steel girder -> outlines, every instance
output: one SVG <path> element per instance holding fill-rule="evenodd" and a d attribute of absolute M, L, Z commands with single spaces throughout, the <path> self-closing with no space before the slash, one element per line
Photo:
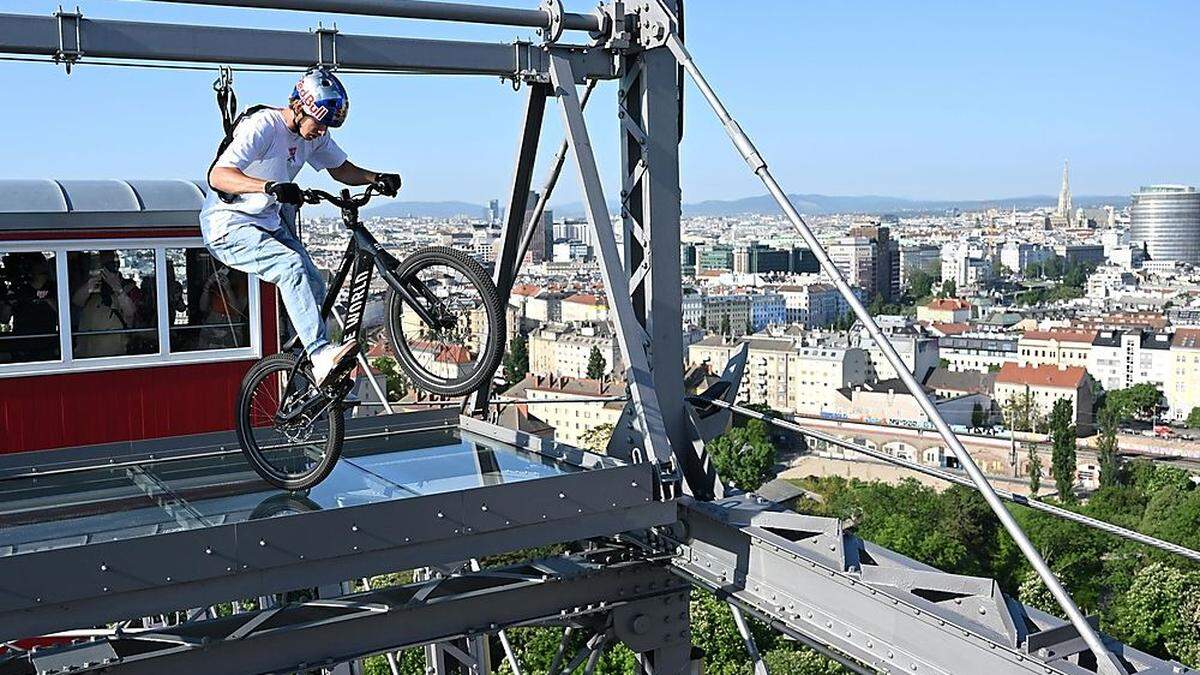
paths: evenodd
<path fill-rule="evenodd" d="M 781 511 L 772 503 L 750 494 L 709 503 L 681 499 L 681 517 L 687 537 L 677 541 L 676 569 L 684 577 L 739 606 L 783 632 L 807 642 L 826 645 L 877 671 L 952 675 L 969 670 L 986 673 L 1089 675 L 1096 673 L 1096 661 L 1072 624 L 1025 606 L 1003 595 L 994 580 L 948 574 L 866 542 L 843 530 L 838 520 Z M 1106 638 L 1105 645 L 1132 673 L 1159 674 L 1191 672 L 1179 663 L 1164 661 Z"/>
<path fill-rule="evenodd" d="M 548 559 L 511 567 L 450 575 L 403 586 L 283 606 L 223 618 L 189 622 L 170 628 L 114 633 L 94 641 L 58 648 L 47 648 L 0 663 L 1 675 L 24 675 L 99 671 L 129 675 L 170 673 L 180 675 L 220 672 L 285 672 L 330 666 L 369 655 L 408 647 L 494 633 L 503 628 L 540 622 L 587 622 L 609 627 L 606 631 L 638 652 L 691 648 L 688 609 L 689 585 L 661 564 L 638 561 L 598 562 L 583 556 Z M 683 668 L 664 668 L 655 675 L 682 675 Z"/>
<path fill-rule="evenodd" d="M 580 190 L 583 195 L 587 218 L 594 234 L 608 303 L 613 313 L 616 337 L 625 358 L 632 408 L 641 424 L 643 461 L 651 461 L 664 470 L 664 479 L 675 480 L 678 469 L 664 425 L 664 410 L 651 372 L 652 366 L 648 355 L 649 337 L 635 313 L 630 299 L 629 282 L 621 265 L 621 260 L 575 83 L 576 78 L 569 60 L 551 54 L 551 77 L 559 102 L 568 141 L 576 160 Z"/>
<path fill-rule="evenodd" d="M 311 33 L 305 32 L 91 19 L 61 13 L 51 18 L 16 14 L 0 14 L 0 53 L 54 57 L 70 63 L 90 58 L 306 68 L 318 63 L 332 64 L 341 68 L 423 73 L 485 75 L 548 81 L 549 54 L 558 54 L 569 61 L 578 80 L 616 78 L 612 57 L 603 50 L 569 46 L 545 47 L 524 42 L 509 44 L 353 35 L 326 29 Z"/>
<path fill-rule="evenodd" d="M 627 465 L 467 418 L 458 418 L 463 429 L 592 469 L 550 477 L 257 520 L 249 520 L 112 541 L 100 541 L 0 557 L 0 640 L 20 638 L 122 619 L 329 584 L 402 569 L 463 560 L 513 550 L 608 535 L 675 522 L 675 504 L 653 499 L 654 473 L 651 465 Z M 399 415 L 352 420 L 347 442 L 348 449 L 370 430 L 397 426 Z"/>

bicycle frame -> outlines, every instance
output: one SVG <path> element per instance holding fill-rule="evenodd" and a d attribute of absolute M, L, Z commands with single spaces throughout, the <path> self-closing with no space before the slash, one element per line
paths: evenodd
<path fill-rule="evenodd" d="M 418 278 L 402 279 L 393 272 L 401 262 L 387 251 L 359 220 L 357 206 L 342 206 L 343 225 L 352 233 L 337 272 L 330 284 L 320 311 L 321 319 L 326 320 L 331 316 L 342 287 L 350 280 L 348 304 L 343 326 L 343 335 L 359 337 L 373 272 L 377 270 L 386 283 L 398 293 L 402 299 L 426 325 L 440 327 L 454 324 L 455 319 L 450 316 L 442 302 Z M 295 393 L 292 386 L 296 371 L 307 365 L 307 358 L 300 358 L 292 373 L 276 414 L 277 421 L 290 422 L 308 410 L 311 400 L 291 411 L 287 404 Z M 295 335 L 283 347 L 284 351 L 294 349 L 299 339 Z M 417 300 L 417 295 L 433 308 L 434 312 Z M 343 190 L 342 199 L 349 202 L 349 191 Z"/>

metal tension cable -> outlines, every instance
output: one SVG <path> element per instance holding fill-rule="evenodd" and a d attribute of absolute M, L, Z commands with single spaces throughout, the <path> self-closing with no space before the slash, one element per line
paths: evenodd
<path fill-rule="evenodd" d="M 810 428 L 791 420 L 785 419 L 721 400 L 697 396 L 687 399 L 699 408 L 714 406 L 762 421 L 773 426 L 784 429 L 929 476 L 978 491 L 978 487 L 969 480 L 947 470 L 927 466 L 882 452 L 861 444 L 845 440 L 835 435 Z M 996 489 L 997 495 L 1004 500 L 1080 524 L 1084 526 L 1200 562 L 1200 551 L 1198 551 L 1044 502 L 1001 489 Z"/>
<path fill-rule="evenodd" d="M 956 457 L 1001 523 L 1025 556 L 1097 659 L 1099 671 L 1105 675 L 1124 675 L 1126 671 L 1119 661 L 1105 646 L 1096 632 L 998 496 L 996 492 L 915 378 L 865 307 L 855 294 L 813 232 L 791 203 L 785 192 L 770 172 L 764 159 L 713 90 L 677 35 L 669 32 L 664 39 L 665 45 L 688 73 L 719 119 L 737 150 L 768 190 L 818 260 L 822 269 L 831 279 L 888 361 Z"/>

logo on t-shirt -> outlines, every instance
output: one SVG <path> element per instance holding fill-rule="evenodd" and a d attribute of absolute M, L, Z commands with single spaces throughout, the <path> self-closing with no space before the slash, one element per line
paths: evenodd
<path fill-rule="evenodd" d="M 297 150 L 299 148 L 292 146 L 294 147 L 289 147 L 288 152 L 288 158 L 287 162 L 290 164 L 294 164 L 296 156 Z"/>

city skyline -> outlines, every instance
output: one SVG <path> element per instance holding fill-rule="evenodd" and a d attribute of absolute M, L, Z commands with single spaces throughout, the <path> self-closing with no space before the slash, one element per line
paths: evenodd
<path fill-rule="evenodd" d="M 1200 94 L 1182 86 L 1200 52 L 1189 30 L 1200 10 L 1190 3 L 1162 3 L 1132 15 L 1115 3 L 1047 7 L 1030 3 L 998 9 L 939 4 L 932 20 L 912 18 L 904 8 L 773 6 L 770 21 L 754 21 L 736 8 L 694 4 L 688 16 L 688 45 L 789 191 L 800 194 L 887 195 L 926 200 L 996 199 L 1011 195 L 1053 195 L 1063 157 L 1071 157 L 1074 191 L 1081 195 L 1130 194 L 1146 183 L 1200 183 L 1200 141 L 1176 131 L 1188 127 L 1200 105 Z M 3 62 L 0 73 L 38 103 L 39 116 L 24 120 L 9 149 L 24 160 L 0 171 L 0 177 L 137 178 L 196 177 L 209 164 L 219 129 L 209 86 L 216 73 L 87 67 L 86 60 L 69 78 L 50 65 Z M 403 200 L 484 202 L 505 192 L 523 98 L 490 78 L 348 76 L 355 112 L 336 136 L 352 157 L 368 167 L 399 170 L 408 178 Z M 257 26 L 302 30 L 335 20 L 344 32 L 509 41 L 535 37 L 516 30 L 339 16 L 92 0 L 82 7 L 85 15 L 102 18 Z M 733 199 L 762 193 L 689 83 L 682 175 L 684 200 Z M 610 83 L 603 86 L 588 120 L 609 197 L 617 192 L 616 125 Z M 282 102 L 291 85 L 291 75 L 238 72 L 235 80 L 242 103 Z M 136 102 L 94 127 L 80 124 L 79 101 Z M 538 182 L 560 133 L 556 111 L 548 116 Z M 5 10 L 46 15 L 55 8 L 39 0 L 10 0 Z M 552 204 L 578 200 L 570 165 Z M 779 59 L 779 48 L 800 33 L 808 49 L 788 59 Z M 1078 45 L 1060 40 L 1063 24 L 1089 39 Z M 86 134 L 91 153 L 62 161 Z M 328 178 L 305 172 L 301 181 L 328 186 Z M 568 9 L 590 12 L 591 6 L 572 1 Z M 511 0 L 497 4 L 524 7 L 530 3 Z M 143 100 L 158 92 L 170 93 L 161 100 Z"/>

